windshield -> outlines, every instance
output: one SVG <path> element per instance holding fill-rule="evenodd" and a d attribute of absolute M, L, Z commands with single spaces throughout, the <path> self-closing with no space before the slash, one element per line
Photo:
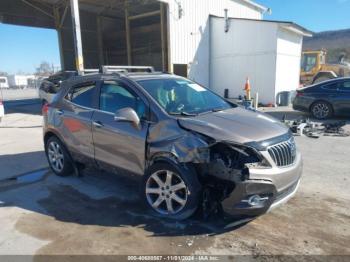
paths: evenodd
<path fill-rule="evenodd" d="M 301 67 L 304 72 L 309 72 L 316 66 L 317 58 L 317 54 L 304 54 L 302 58 Z"/>
<path fill-rule="evenodd" d="M 142 80 L 137 82 L 158 102 L 158 104 L 171 115 L 186 115 L 190 116 L 208 112 L 219 111 L 231 108 L 234 106 L 224 100 L 224 99 L 205 88 L 195 83 L 183 78 L 173 78 L 169 79 L 162 79 Z"/>

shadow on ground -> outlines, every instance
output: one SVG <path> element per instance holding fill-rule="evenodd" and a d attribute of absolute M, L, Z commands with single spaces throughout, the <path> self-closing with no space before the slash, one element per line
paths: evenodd
<path fill-rule="evenodd" d="M 21 100 L 4 101 L 5 112 L 6 114 L 19 113 L 35 115 L 41 115 L 41 100 L 39 99 L 23 99 Z"/>
<path fill-rule="evenodd" d="M 84 226 L 113 227 L 132 227 L 141 228 L 155 236 L 180 236 L 215 235 L 230 231 L 249 222 L 247 221 L 239 221 L 227 216 L 214 217 L 205 222 L 199 214 L 188 220 L 177 222 L 158 217 L 150 212 L 138 194 L 139 184 L 138 180 L 115 174 L 110 174 L 96 170 L 89 170 L 81 177 L 73 177 L 61 178 L 54 175 L 49 171 L 45 172 L 40 176 L 34 172 L 29 176 L 36 176 L 36 182 L 31 179 L 14 179 L 0 182 L 0 202 L 4 206 L 13 206 L 45 215 L 53 218 L 58 221 L 66 223 L 72 223 Z M 227 228 L 224 227 L 233 222 L 238 222 L 234 227 Z M 24 183 L 20 180 L 29 181 Z"/>

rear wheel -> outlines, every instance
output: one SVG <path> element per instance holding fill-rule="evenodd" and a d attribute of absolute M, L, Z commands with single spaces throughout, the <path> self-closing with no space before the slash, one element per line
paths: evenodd
<path fill-rule="evenodd" d="M 60 140 L 56 137 L 54 136 L 50 138 L 47 140 L 45 147 L 46 154 L 50 167 L 55 174 L 59 176 L 66 176 L 71 175 L 73 171 L 73 167 L 70 156 L 69 155 L 67 150 Z"/>
<path fill-rule="evenodd" d="M 150 167 L 145 176 L 143 186 L 144 196 L 147 206 L 150 207 L 153 212 L 158 215 L 169 219 L 182 220 L 188 218 L 195 212 L 198 207 L 199 203 L 201 186 L 194 171 L 167 163 L 157 163 Z"/>
<path fill-rule="evenodd" d="M 330 118 L 333 114 L 333 110 L 332 106 L 328 103 L 323 101 L 317 101 L 319 102 L 315 102 L 311 107 L 311 112 L 313 116 L 317 119 L 321 120 Z"/>

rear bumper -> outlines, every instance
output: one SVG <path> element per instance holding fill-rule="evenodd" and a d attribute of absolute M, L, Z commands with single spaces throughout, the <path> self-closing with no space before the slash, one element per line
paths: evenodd
<path fill-rule="evenodd" d="M 295 163 L 292 166 L 284 168 L 273 167 L 270 169 L 254 169 L 250 170 L 250 179 L 236 185 L 236 187 L 229 197 L 222 202 L 222 205 L 225 212 L 231 215 L 238 216 L 259 216 L 285 203 L 295 195 L 299 187 L 303 164 L 302 161 L 301 156 L 298 152 Z"/>

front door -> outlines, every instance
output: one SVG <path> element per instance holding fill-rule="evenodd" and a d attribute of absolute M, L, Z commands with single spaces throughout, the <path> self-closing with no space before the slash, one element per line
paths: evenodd
<path fill-rule="evenodd" d="M 113 167 L 142 175 L 144 172 L 146 139 L 149 124 L 145 121 L 148 110 L 145 102 L 126 83 L 115 81 L 106 81 L 101 84 L 99 103 L 99 109 L 93 114 L 93 138 L 95 150 L 95 158 L 99 165 L 104 168 Z M 128 107 L 134 109 L 142 121 L 139 127 L 135 127 L 132 123 L 126 122 L 119 122 L 114 120 L 115 111 Z"/>

